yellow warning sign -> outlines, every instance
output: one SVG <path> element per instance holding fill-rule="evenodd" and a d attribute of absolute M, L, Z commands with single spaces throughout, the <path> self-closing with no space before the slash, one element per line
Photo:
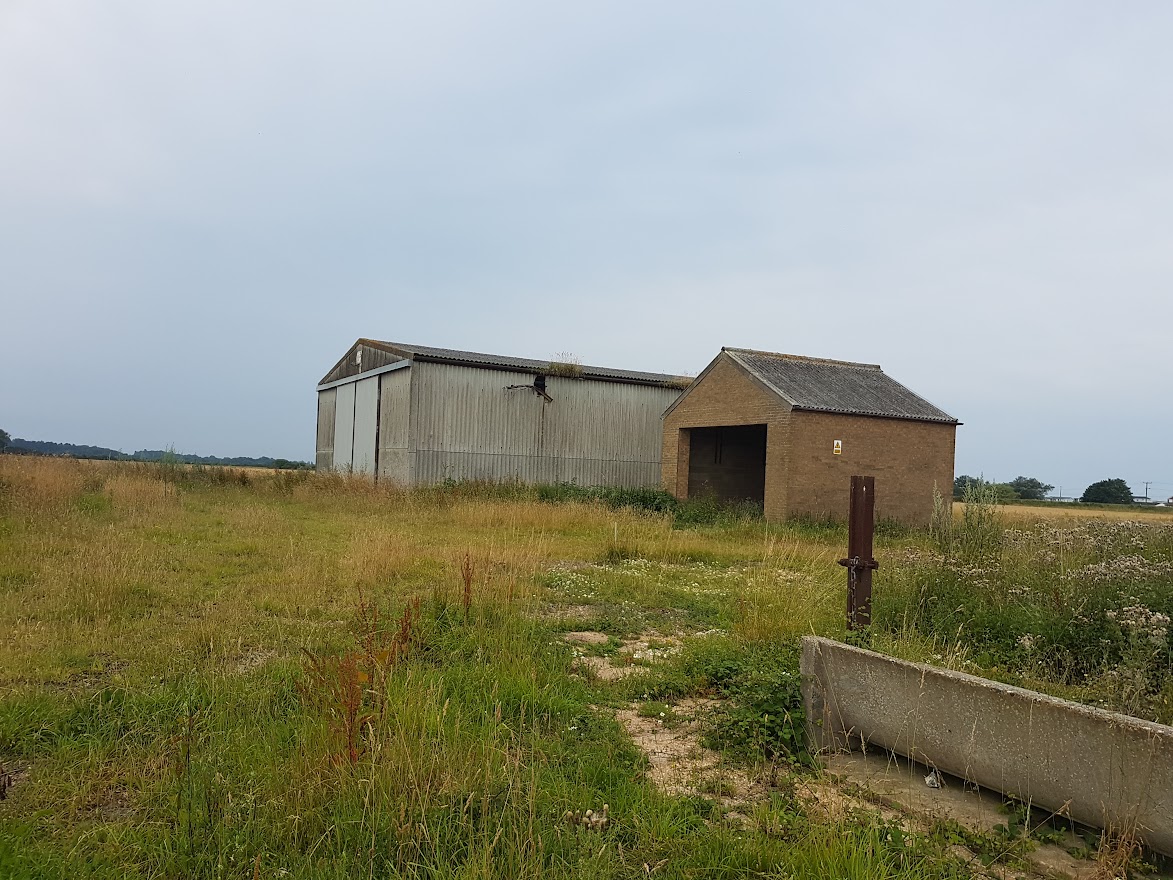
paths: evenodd
<path fill-rule="evenodd" d="M 833 453 L 836 455 L 842 455 L 842 440 L 835 440 L 834 443 Z"/>

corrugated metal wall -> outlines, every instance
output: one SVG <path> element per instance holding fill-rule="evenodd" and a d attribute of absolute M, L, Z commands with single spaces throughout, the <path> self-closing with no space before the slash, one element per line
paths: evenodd
<path fill-rule="evenodd" d="M 321 470 L 331 469 L 373 476 L 386 477 L 397 482 L 409 483 L 410 368 L 403 367 L 319 391 L 316 460 L 316 467 Z"/>
<path fill-rule="evenodd" d="M 548 377 L 546 388 L 553 402 L 548 402 L 527 387 L 506 391 L 508 385 L 532 386 L 533 375 L 449 365 L 416 362 L 411 372 L 415 374 L 414 469 L 414 483 L 433 483 L 448 479 L 517 479 L 529 482 L 573 481 L 586 485 L 653 486 L 659 485 L 662 432 L 661 414 L 681 392 L 674 389 L 620 383 Z"/>
<path fill-rule="evenodd" d="M 408 368 L 385 373 L 378 377 L 381 382 L 379 416 L 379 479 L 405 485 L 411 483 L 411 460 L 409 456 L 411 387 L 411 379 L 414 369 Z"/>
<path fill-rule="evenodd" d="M 355 395 L 352 469 L 355 474 L 375 475 L 378 420 L 379 388 L 380 376 L 375 376 L 357 381 L 353 386 Z"/>
<path fill-rule="evenodd" d="M 355 383 L 350 383 L 336 388 L 333 469 L 341 471 L 349 471 L 352 467 L 355 394 Z"/>
<path fill-rule="evenodd" d="M 315 468 L 320 471 L 328 470 L 333 467 L 333 455 L 335 420 L 336 390 L 332 388 L 318 392 L 318 403 Z"/>

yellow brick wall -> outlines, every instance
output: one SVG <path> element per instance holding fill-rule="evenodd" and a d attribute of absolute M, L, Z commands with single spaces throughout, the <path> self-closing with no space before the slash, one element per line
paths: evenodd
<path fill-rule="evenodd" d="M 876 515 L 916 525 L 926 525 L 932 516 L 934 488 L 948 501 L 952 494 L 956 426 L 936 423 L 795 411 L 792 424 L 788 515 L 808 514 L 846 518 L 849 498 L 849 479 L 852 474 L 873 475 L 876 479 Z M 833 455 L 834 440 L 842 440 L 842 455 Z"/>
<path fill-rule="evenodd" d="M 786 517 L 787 472 L 790 414 L 788 405 L 753 378 L 723 352 L 664 421 L 664 442 L 662 454 L 662 486 L 678 498 L 687 498 L 688 476 L 688 428 L 760 424 L 767 425 L 767 458 L 764 508 L 768 519 L 781 519 Z"/>

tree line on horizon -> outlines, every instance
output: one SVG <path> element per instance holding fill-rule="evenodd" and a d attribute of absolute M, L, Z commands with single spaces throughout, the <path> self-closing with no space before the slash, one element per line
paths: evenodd
<path fill-rule="evenodd" d="M 232 457 L 204 456 L 176 452 L 172 450 L 138 450 L 129 454 L 118 450 L 92 445 L 39 441 L 11 437 L 7 431 L 0 429 L 0 451 L 19 451 L 38 455 L 63 456 L 94 460 L 155 462 L 166 461 L 179 463 L 242 467 L 258 467 L 295 470 L 302 469 L 313 469 L 313 463 L 265 456 L 256 457 L 240 456 Z"/>
<path fill-rule="evenodd" d="M 164 461 L 190 464 L 287 469 L 314 469 L 314 463 L 268 457 L 222 457 L 177 453 L 173 450 L 139 450 L 130 454 L 104 447 L 13 438 L 7 431 L 0 429 L 0 451 L 19 450 L 34 454 L 66 456 L 85 459 L 154 462 Z M 962 501 L 968 492 L 979 489 L 989 492 L 998 502 L 1007 503 L 1024 500 L 1046 500 L 1046 493 L 1056 488 L 1035 478 L 1020 475 L 1006 484 L 964 474 L 954 478 L 953 499 Z M 1079 500 L 1085 503 L 1132 504 L 1134 496 L 1126 481 L 1118 477 L 1095 482 L 1086 488 Z"/>
<path fill-rule="evenodd" d="M 1047 493 L 1056 487 L 1034 478 L 1020 476 L 1006 483 L 999 483 L 968 475 L 961 475 L 955 479 L 953 489 L 954 500 L 962 500 L 968 493 L 978 488 L 989 492 L 997 501 L 1005 503 L 1023 500 L 1045 500 Z M 1079 500 L 1084 503 L 1132 504 L 1134 496 L 1126 481 L 1118 477 L 1095 482 L 1086 488 Z"/>

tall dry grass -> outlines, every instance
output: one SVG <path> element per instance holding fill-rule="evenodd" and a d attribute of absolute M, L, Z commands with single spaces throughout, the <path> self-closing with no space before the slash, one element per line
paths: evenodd
<path fill-rule="evenodd" d="M 930 835 L 911 838 L 865 816 L 832 823 L 808 815 L 784 789 L 760 807 L 763 823 L 735 829 L 705 798 L 667 798 L 641 779 L 642 759 L 605 707 L 616 696 L 572 675 L 570 652 L 553 634 L 545 606 L 556 601 L 598 611 L 594 624 L 614 633 L 660 628 L 707 634 L 637 687 L 677 694 L 699 689 L 729 697 L 730 714 L 716 731 L 731 743 L 777 760 L 801 728 L 794 640 L 802 632 L 843 632 L 842 530 L 824 523 L 773 525 L 742 516 L 682 530 L 669 517 L 581 501 L 545 503 L 515 487 L 476 485 L 410 491 L 339 475 L 222 472 L 214 469 L 0 457 L 0 763 L 23 775 L 0 810 L 0 876 L 185 877 L 425 877 L 746 876 L 959 877 L 964 871 Z M 613 824 L 600 832 L 566 826 L 561 816 L 609 803 Z M 880 537 L 881 554 L 925 544 L 923 536 Z M 408 608 L 410 634 L 398 637 Z"/>
<path fill-rule="evenodd" d="M 0 681 L 87 680 L 94 670 L 115 666 L 125 675 L 148 675 L 179 665 L 201 667 L 240 655 L 294 656 L 301 645 L 337 642 L 360 593 L 404 601 L 453 578 L 465 553 L 473 559 L 485 594 L 536 602 L 534 575 L 560 561 L 598 557 L 618 539 L 666 556 L 729 547 L 720 537 L 679 535 L 667 520 L 594 504 L 549 504 L 511 497 L 487 488 L 412 492 L 338 474 L 311 475 L 253 472 L 246 486 L 211 469 L 12 456 L 0 458 L 0 582 L 7 599 L 0 611 L 6 637 L 0 644 Z"/>

